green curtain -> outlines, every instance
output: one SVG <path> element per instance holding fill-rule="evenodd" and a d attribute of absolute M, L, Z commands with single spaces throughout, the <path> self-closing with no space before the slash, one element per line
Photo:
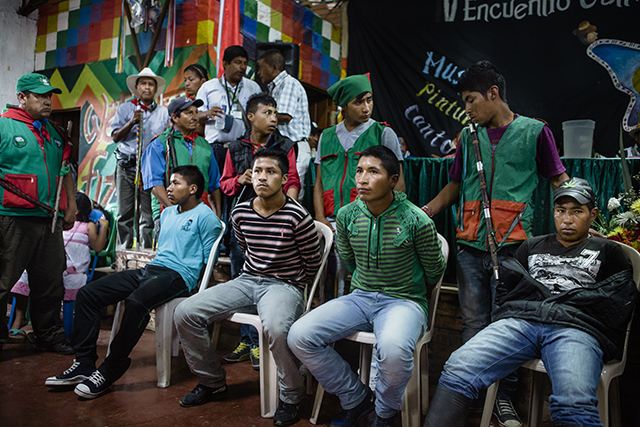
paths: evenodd
<path fill-rule="evenodd" d="M 583 178 L 590 182 L 598 198 L 598 205 L 604 216 L 608 218 L 607 202 L 612 197 L 616 197 L 624 191 L 620 159 L 561 159 L 569 176 Z M 448 174 L 454 158 L 406 158 L 404 164 L 404 173 L 408 198 L 418 206 L 422 206 L 434 198 L 449 181 Z M 551 188 L 547 180 L 541 177 L 540 182 L 534 193 L 530 208 L 534 210 L 534 235 L 540 235 L 555 232 L 552 210 L 552 193 Z M 455 232 L 457 225 L 456 218 L 457 206 L 453 205 L 447 212 L 438 214 L 433 218 L 439 233 L 445 237 L 451 248 L 446 276 L 447 280 L 455 283 L 455 265 L 456 259 Z M 315 180 L 315 165 L 311 163 L 306 180 L 307 190 L 302 204 L 313 214 L 313 184 Z M 638 171 L 640 167 L 640 159 L 628 159 L 631 171 Z"/>

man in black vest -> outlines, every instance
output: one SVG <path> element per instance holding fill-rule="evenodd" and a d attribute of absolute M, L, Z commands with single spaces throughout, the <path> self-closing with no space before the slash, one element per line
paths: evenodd
<path fill-rule="evenodd" d="M 251 167 L 253 157 L 256 152 L 265 147 L 279 149 L 286 153 L 289 163 L 288 180 L 283 189 L 287 195 L 296 201 L 300 186 L 300 181 L 296 166 L 295 142 L 284 136 L 277 129 L 277 104 L 274 98 L 266 93 L 253 95 L 247 102 L 246 113 L 251 126 L 240 139 L 230 143 L 220 184 L 223 193 L 229 196 L 236 197 L 236 203 L 248 200 L 255 196 L 251 180 L 252 176 Z M 259 370 L 259 362 L 258 335 L 256 329 L 247 325 L 241 325 L 241 341 L 237 348 L 223 358 L 228 362 L 238 362 L 251 359 L 253 368 Z M 244 257 L 233 233 L 231 233 L 230 246 L 231 274 L 233 279 L 241 273 L 244 262 Z"/>

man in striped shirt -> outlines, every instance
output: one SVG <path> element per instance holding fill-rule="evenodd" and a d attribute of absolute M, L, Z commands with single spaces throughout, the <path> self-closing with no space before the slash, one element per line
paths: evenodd
<path fill-rule="evenodd" d="M 326 391 L 338 395 L 344 410 L 332 421 L 331 426 L 354 426 L 375 408 L 375 413 L 368 425 L 380 426 L 395 425 L 404 390 L 412 374 L 414 348 L 427 327 L 427 289 L 437 283 L 445 268 L 446 263 L 441 253 L 441 247 L 434 224 L 424 212 L 407 200 L 405 194 L 393 190 L 398 181 L 400 165 L 392 150 L 378 144 L 362 151 L 356 170 L 357 199 L 337 212 L 337 248 L 349 271 L 353 272 L 351 293 L 328 302 L 307 314 L 292 326 L 288 340 L 291 350 L 319 381 Z M 376 386 L 376 403 L 372 403 L 372 391 L 360 381 L 349 365 L 329 344 L 359 331 L 374 332 L 376 337 L 376 349 L 380 379 Z"/>
<path fill-rule="evenodd" d="M 295 358 L 287 346 L 287 336 L 290 326 L 302 313 L 304 304 L 303 291 L 305 284 L 313 278 L 320 265 L 319 241 L 312 218 L 306 210 L 282 191 L 287 180 L 288 160 L 284 152 L 267 148 L 255 153 L 252 169 L 252 184 L 257 197 L 237 205 L 231 214 L 233 230 L 245 255 L 245 262 L 241 275 L 226 283 L 214 286 L 187 299 L 176 308 L 175 321 L 189 367 L 199 378 L 199 384 L 179 401 L 185 408 L 224 398 L 227 389 L 224 370 L 210 344 L 209 324 L 223 320 L 235 312 L 256 309 L 278 369 L 280 402 L 274 416 L 274 424 L 280 426 L 290 425 L 298 421 L 298 404 L 304 395 L 304 383 Z"/>

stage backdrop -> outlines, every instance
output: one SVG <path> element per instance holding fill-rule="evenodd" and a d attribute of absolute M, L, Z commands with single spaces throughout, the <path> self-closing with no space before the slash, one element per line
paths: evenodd
<path fill-rule="evenodd" d="M 375 103 L 374 118 L 389 123 L 405 141 L 413 156 L 443 156 L 448 154 L 454 134 L 465 125 L 464 103 L 454 87 L 460 74 L 471 63 L 486 59 L 494 63 L 507 79 L 506 98 L 512 110 L 520 114 L 543 119 L 548 122 L 556 137 L 558 145 L 562 147 L 562 121 L 578 119 L 593 119 L 596 123 L 594 149 L 606 157 L 617 154 L 621 123 L 628 130 L 638 126 L 638 105 L 635 100 L 640 90 L 640 33 L 638 29 L 639 0 L 466 0 L 403 1 L 394 3 L 384 0 L 350 0 L 348 4 L 349 32 L 349 49 L 348 74 L 371 72 Z M 625 146 L 633 141 L 625 134 Z"/>

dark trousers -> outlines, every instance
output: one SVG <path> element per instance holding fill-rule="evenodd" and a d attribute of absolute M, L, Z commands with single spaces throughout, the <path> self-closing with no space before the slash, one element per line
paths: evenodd
<path fill-rule="evenodd" d="M 77 295 L 75 307 L 75 317 L 71 343 L 76 351 L 76 361 L 94 366 L 97 359 L 96 344 L 100 329 L 101 308 L 124 300 L 125 306 L 120 328 L 111 344 L 111 352 L 103 364 L 120 375 L 124 372 L 119 372 L 123 366 L 127 367 L 129 363 L 129 355 L 144 331 L 149 319 L 151 310 L 177 297 L 188 296 L 188 289 L 180 274 L 168 268 L 150 264 L 140 269 L 122 271 L 89 283 L 80 289 Z"/>
<path fill-rule="evenodd" d="M 64 293 L 62 273 L 67 268 L 62 235 L 61 220 L 57 222 L 54 232 L 51 232 L 51 218 L 8 216 L 0 216 L 0 308 L 6 309 L 9 292 L 26 268 L 28 274 L 30 291 L 30 311 L 33 328 L 39 345 L 50 346 L 64 339 L 63 323 L 60 317 L 61 304 Z M 3 311 L 0 322 L 0 343 L 5 342 L 8 335 L 7 321 Z"/>

